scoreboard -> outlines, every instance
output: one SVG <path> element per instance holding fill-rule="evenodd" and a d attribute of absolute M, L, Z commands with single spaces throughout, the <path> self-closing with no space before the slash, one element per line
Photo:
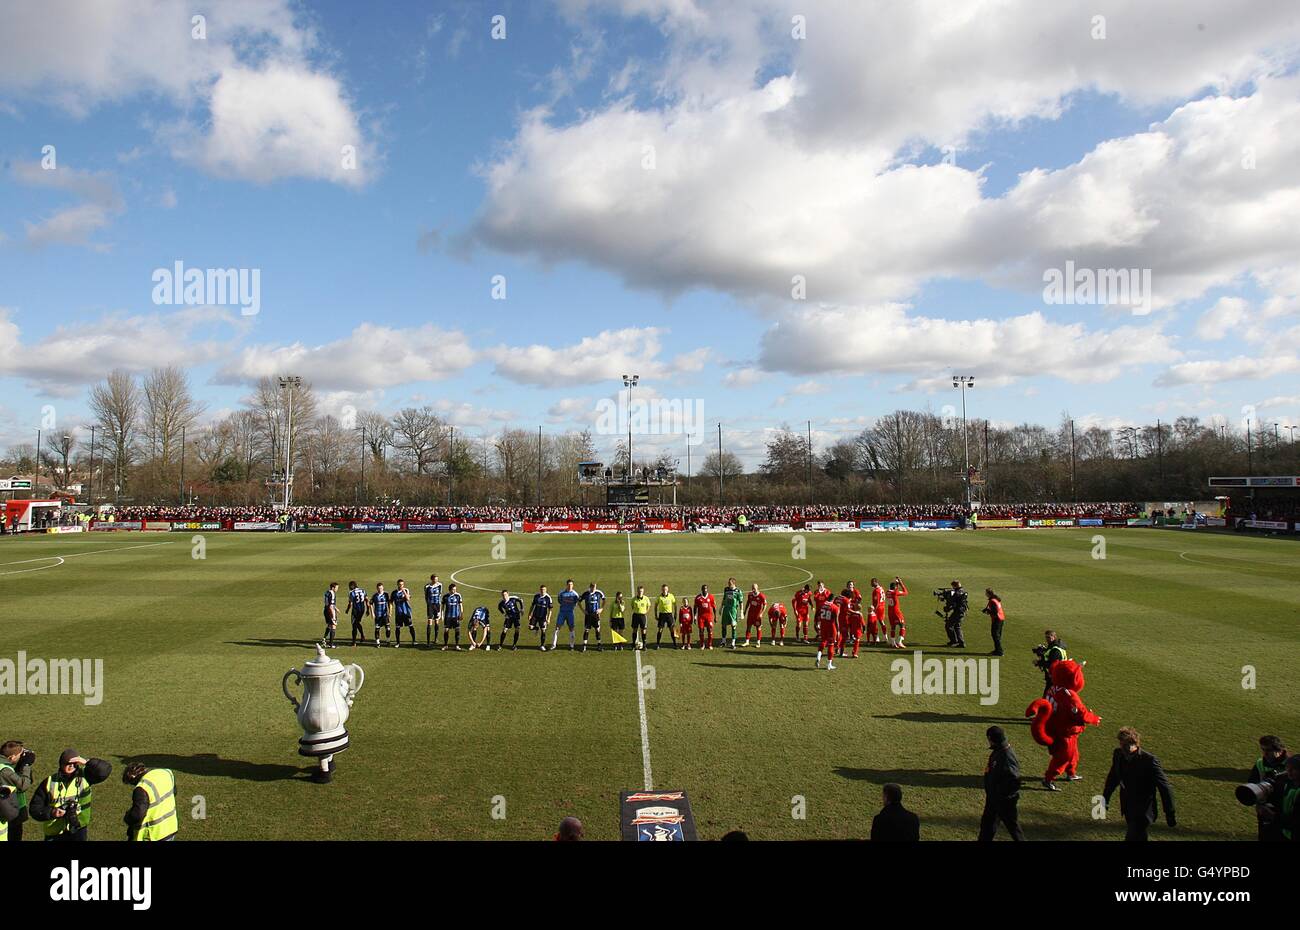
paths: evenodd
<path fill-rule="evenodd" d="M 622 505 L 649 505 L 649 485 L 638 484 L 636 485 L 608 485 L 607 490 L 607 505 L 611 506 Z"/>

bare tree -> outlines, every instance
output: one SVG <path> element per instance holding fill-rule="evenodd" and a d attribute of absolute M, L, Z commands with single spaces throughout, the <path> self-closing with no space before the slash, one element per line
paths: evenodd
<path fill-rule="evenodd" d="M 120 369 L 115 369 L 100 383 L 90 388 L 89 405 L 98 426 L 103 432 L 112 451 L 117 484 L 125 485 L 127 481 L 127 470 L 133 457 L 142 402 L 141 393 L 132 374 Z"/>

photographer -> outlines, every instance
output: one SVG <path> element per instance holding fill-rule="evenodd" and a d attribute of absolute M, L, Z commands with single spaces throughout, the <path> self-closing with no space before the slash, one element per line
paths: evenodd
<path fill-rule="evenodd" d="M 1236 798 L 1243 804 L 1255 807 L 1260 823 L 1260 839 L 1293 842 L 1300 839 L 1300 754 L 1287 759 L 1283 773 L 1271 775 L 1259 781 L 1251 781 L 1236 788 Z"/>
<path fill-rule="evenodd" d="M 123 774 L 123 783 L 133 788 L 131 805 L 123 819 L 127 827 L 127 840 L 142 842 L 175 840 L 178 828 L 175 792 L 176 785 L 174 775 L 170 770 L 159 768 L 150 768 L 138 761 L 127 765 Z"/>
<path fill-rule="evenodd" d="M 18 811 L 15 817 L 8 825 L 8 838 L 13 841 L 22 841 L 23 824 L 28 818 L 27 804 L 28 794 L 33 786 L 31 771 L 36 757 L 34 752 L 25 748 L 21 741 L 11 740 L 0 746 L 0 789 L 7 788 L 12 789 L 9 798 Z"/>
<path fill-rule="evenodd" d="M 68 748 L 61 754 L 57 771 L 43 781 L 31 798 L 29 808 L 32 819 L 44 823 L 45 841 L 83 841 L 88 839 L 88 829 L 91 819 L 92 786 L 106 780 L 111 772 L 111 763 L 101 759 L 87 759 L 79 755 L 75 749 Z"/>
<path fill-rule="evenodd" d="M 1033 649 L 1036 659 L 1033 665 L 1043 671 L 1045 681 L 1044 696 L 1045 698 L 1053 685 L 1051 674 L 1051 668 L 1054 663 L 1068 659 L 1066 646 L 1055 631 L 1047 629 L 1044 633 L 1045 643 L 1037 646 Z"/>
<path fill-rule="evenodd" d="M 937 589 L 932 593 L 943 602 L 942 611 L 936 613 L 943 619 L 948 639 L 947 645 L 951 647 L 965 648 L 962 625 L 969 606 L 968 594 L 958 580 L 953 580 L 949 589 Z"/>
<path fill-rule="evenodd" d="M 1266 735 L 1259 739 L 1260 755 L 1247 777 L 1247 784 L 1264 784 L 1272 781 L 1285 774 L 1288 753 L 1284 743 L 1278 736 Z M 1264 811 L 1262 806 L 1256 808 L 1258 824 L 1258 841 L 1282 841 L 1283 837 L 1280 825 L 1276 819 L 1268 820 L 1260 814 Z"/>

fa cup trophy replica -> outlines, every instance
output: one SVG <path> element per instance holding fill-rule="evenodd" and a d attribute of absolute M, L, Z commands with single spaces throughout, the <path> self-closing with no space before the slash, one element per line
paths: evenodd
<path fill-rule="evenodd" d="M 355 697 L 364 682 L 363 669 L 357 665 L 344 666 L 336 659 L 327 656 L 318 644 L 316 657 L 305 664 L 302 670 L 291 668 L 282 678 L 282 690 L 293 706 L 304 734 L 299 740 L 299 755 L 318 759 L 319 767 L 312 775 L 313 782 L 328 783 L 334 774 L 330 764 L 334 755 L 348 748 L 349 738 L 345 726 Z M 288 688 L 288 681 L 292 676 L 303 689 L 302 701 L 297 700 Z"/>

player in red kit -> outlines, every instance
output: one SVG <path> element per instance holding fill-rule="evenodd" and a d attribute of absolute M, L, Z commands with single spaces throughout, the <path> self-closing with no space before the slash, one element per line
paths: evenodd
<path fill-rule="evenodd" d="M 778 600 L 774 600 L 769 607 L 767 612 L 770 629 L 770 639 L 780 645 L 784 645 L 784 637 L 786 632 L 787 610 L 784 603 Z"/>
<path fill-rule="evenodd" d="M 694 598 L 694 609 L 699 631 L 699 642 L 702 649 L 713 649 L 713 631 L 716 602 L 707 585 L 701 585 L 701 593 Z"/>
<path fill-rule="evenodd" d="M 809 618 L 812 602 L 812 594 L 810 586 L 806 584 L 794 595 L 791 602 L 795 617 L 795 637 L 802 643 L 807 643 L 809 639 Z"/>
<path fill-rule="evenodd" d="M 885 629 L 886 601 L 885 591 L 876 578 L 871 578 L 871 606 L 870 613 L 867 618 L 867 635 L 869 643 L 881 643 L 881 636 Z"/>
<path fill-rule="evenodd" d="M 905 629 L 905 620 L 899 599 L 909 593 L 904 583 L 897 576 L 890 583 L 886 596 L 886 600 L 890 627 L 890 641 L 894 648 L 904 649 Z"/>
<path fill-rule="evenodd" d="M 842 606 L 842 612 L 844 635 L 844 641 L 841 646 L 840 655 L 843 656 L 848 644 L 852 644 L 852 654 L 854 658 L 859 657 L 859 649 L 864 627 L 864 619 L 862 609 L 862 597 L 861 592 L 851 580 L 842 594 L 846 606 Z"/>
<path fill-rule="evenodd" d="M 678 614 L 679 630 L 681 642 L 680 648 L 688 650 L 691 649 L 691 634 L 693 623 L 692 607 L 690 603 L 684 601 L 679 608 Z"/>
<path fill-rule="evenodd" d="M 758 583 L 754 582 L 747 596 L 745 604 L 746 618 L 746 627 L 745 638 L 742 647 L 749 645 L 751 628 L 756 635 L 755 648 L 761 648 L 762 623 L 767 602 L 766 595 L 760 591 Z"/>
<path fill-rule="evenodd" d="M 818 650 L 816 654 L 816 667 L 820 668 L 821 656 L 825 653 L 828 661 L 827 670 L 834 670 L 833 659 L 838 640 L 838 620 L 840 609 L 837 603 L 829 598 L 822 601 L 816 612 L 816 621 L 819 643 Z"/>
<path fill-rule="evenodd" d="M 816 589 L 813 594 L 813 600 L 815 608 L 819 608 L 825 601 L 832 598 L 833 594 L 823 581 L 818 580 Z"/>

